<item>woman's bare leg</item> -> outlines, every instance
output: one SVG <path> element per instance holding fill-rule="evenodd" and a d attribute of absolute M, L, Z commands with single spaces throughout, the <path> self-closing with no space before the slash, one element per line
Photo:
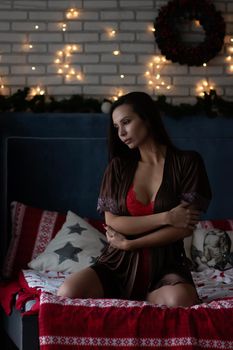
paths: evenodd
<path fill-rule="evenodd" d="M 180 306 L 187 307 L 200 303 L 200 299 L 198 297 L 195 287 L 190 284 L 186 283 L 178 283 L 180 284 L 170 285 L 166 285 L 159 288 L 147 294 L 147 301 L 148 301 L 154 304 L 159 304 L 166 305 L 169 307 L 176 307 Z"/>
<path fill-rule="evenodd" d="M 104 291 L 102 285 L 98 276 L 93 269 L 89 267 L 77 272 L 70 275 L 59 288 L 56 295 L 60 296 L 72 298 L 104 298 Z"/>

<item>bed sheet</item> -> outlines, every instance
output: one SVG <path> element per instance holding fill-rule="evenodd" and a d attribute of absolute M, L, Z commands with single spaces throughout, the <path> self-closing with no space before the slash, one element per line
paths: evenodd
<path fill-rule="evenodd" d="M 43 272 L 39 272 L 31 269 L 21 270 L 18 280 L 10 283 L 2 284 L 0 290 L 0 294 L 1 304 L 6 313 L 9 314 L 15 299 L 16 303 L 16 307 L 23 313 L 39 313 L 40 294 L 44 292 L 56 295 L 57 290 L 69 273 L 53 272 L 54 271 Z M 204 304 L 218 299 L 233 298 L 233 268 L 225 271 L 221 271 L 213 269 L 208 269 L 201 272 L 191 272 L 199 295 Z"/>
<path fill-rule="evenodd" d="M 191 272 L 200 298 L 205 302 L 209 302 L 216 299 L 224 298 L 229 297 L 233 297 L 233 268 L 228 270 L 224 271 L 213 269 L 207 269 L 201 272 Z M 32 270 L 23 270 L 23 273 L 25 280 L 30 288 L 34 288 L 39 289 L 43 291 L 55 294 L 58 288 L 69 274 L 67 272 L 66 274 L 58 272 L 47 272 L 43 273 Z"/>

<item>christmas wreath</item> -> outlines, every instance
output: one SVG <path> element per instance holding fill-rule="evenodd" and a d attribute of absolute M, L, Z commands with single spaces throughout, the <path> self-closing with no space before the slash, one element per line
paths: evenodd
<path fill-rule="evenodd" d="M 172 0 L 165 6 L 160 9 L 158 16 L 155 20 L 154 24 L 155 30 L 155 38 L 158 46 L 164 56 L 169 60 L 182 64 L 186 64 L 190 66 L 199 66 L 211 60 L 221 49 L 224 41 L 225 31 L 225 22 L 220 12 L 216 10 L 214 5 L 207 0 Z M 195 20 L 199 22 L 205 33 L 205 37 L 203 41 L 194 46 L 190 46 L 182 41 L 179 25 L 182 20 L 187 20 L 191 21 Z"/>

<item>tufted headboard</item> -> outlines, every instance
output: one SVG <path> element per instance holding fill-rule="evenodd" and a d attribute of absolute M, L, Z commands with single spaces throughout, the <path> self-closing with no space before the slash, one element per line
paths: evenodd
<path fill-rule="evenodd" d="M 12 200 L 20 201 L 32 206 L 64 212 L 70 209 L 82 216 L 97 218 L 96 205 L 99 189 L 104 169 L 107 163 L 107 143 L 106 139 L 109 117 L 104 114 L 54 114 L 4 113 L 0 115 L 0 140 L 1 144 L 0 161 L 1 170 L 0 175 L 0 187 L 1 193 L 0 204 L 1 260 L 2 260 L 9 238 L 9 205 Z M 213 193 L 213 199 L 205 218 L 233 218 L 233 119 L 221 118 L 212 119 L 197 116 L 183 118 L 178 120 L 168 117 L 164 117 L 165 125 L 175 144 L 184 149 L 195 149 L 201 153 L 205 162 Z"/>

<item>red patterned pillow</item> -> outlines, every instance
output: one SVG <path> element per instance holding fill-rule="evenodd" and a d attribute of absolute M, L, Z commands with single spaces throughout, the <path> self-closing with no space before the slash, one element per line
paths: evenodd
<path fill-rule="evenodd" d="M 12 236 L 3 267 L 3 276 L 8 278 L 13 277 L 22 269 L 28 268 L 27 264 L 33 259 L 35 258 L 44 251 L 47 245 L 60 229 L 65 221 L 67 215 L 53 211 L 49 211 L 29 206 L 19 202 L 12 202 L 11 205 L 12 227 Z"/>
<path fill-rule="evenodd" d="M 220 220 L 203 220 L 198 223 L 198 227 L 201 228 L 207 229 L 212 228 L 216 228 L 227 231 L 229 230 L 233 230 L 233 219 L 224 219 Z"/>

